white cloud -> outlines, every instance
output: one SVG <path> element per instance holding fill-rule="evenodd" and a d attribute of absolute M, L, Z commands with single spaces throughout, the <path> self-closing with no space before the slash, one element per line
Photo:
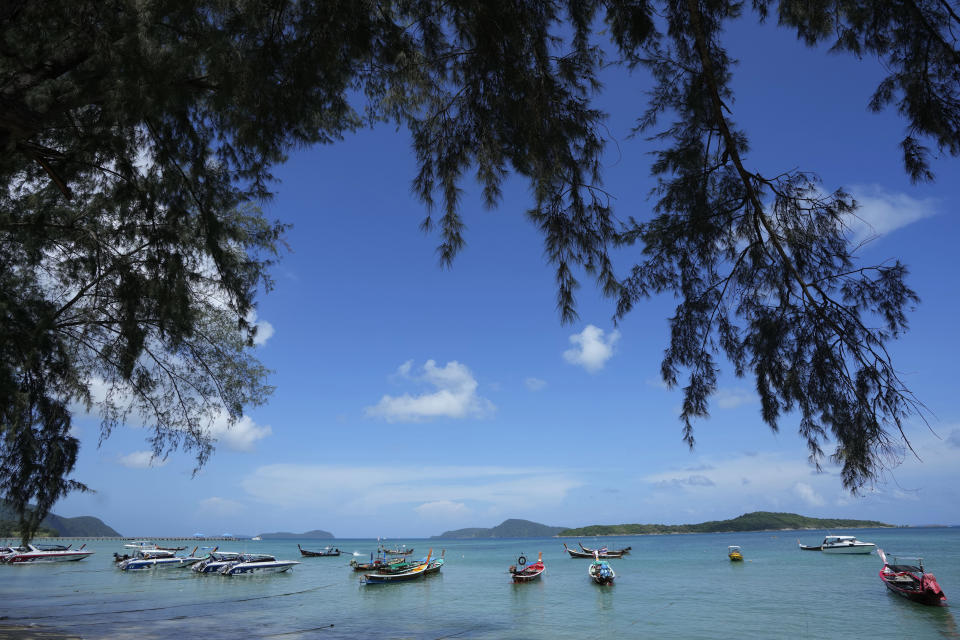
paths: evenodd
<path fill-rule="evenodd" d="M 254 338 L 254 344 L 258 346 L 264 345 L 274 334 L 275 330 L 272 324 L 265 320 L 259 320 L 255 310 L 251 310 L 245 319 L 250 323 L 256 326 L 257 332 Z"/>
<path fill-rule="evenodd" d="M 463 517 L 471 512 L 466 505 L 460 502 L 456 502 L 449 500 L 438 500 L 419 505 L 413 509 L 422 517 L 433 519 L 442 518 L 454 518 Z"/>
<path fill-rule="evenodd" d="M 459 511 L 457 504 L 492 505 L 501 511 L 529 510 L 532 504 L 540 508 L 560 504 L 571 489 L 582 485 L 581 481 L 564 470 L 532 467 L 521 470 L 512 467 L 460 466 L 358 466 L 275 464 L 260 467 L 241 481 L 241 486 L 252 499 L 280 506 L 357 513 L 378 513 L 385 507 L 402 503 L 416 505 L 435 514 L 442 510 Z"/>
<path fill-rule="evenodd" d="M 824 499 L 807 483 L 799 482 L 794 485 L 793 492 L 798 497 L 805 503 L 810 506 L 823 506 L 825 503 Z"/>
<path fill-rule="evenodd" d="M 468 368 L 456 361 L 450 361 L 443 367 L 439 367 L 434 360 L 427 360 L 420 376 L 412 375 L 413 361 L 407 361 L 400 366 L 395 374 L 396 378 L 428 384 L 436 390 L 416 395 L 406 394 L 399 396 L 384 395 L 377 404 L 366 408 L 366 415 L 373 417 L 379 417 L 391 422 L 403 421 L 413 422 L 440 417 L 456 418 L 483 417 L 495 410 L 494 404 L 477 394 L 478 383 Z"/>
<path fill-rule="evenodd" d="M 229 425 L 229 418 L 227 412 L 221 412 L 208 428 L 208 433 L 220 444 L 231 450 L 246 452 L 253 451 L 255 442 L 264 438 L 272 433 L 271 427 L 257 425 L 249 416 L 243 415 L 233 426 Z"/>
<path fill-rule="evenodd" d="M 751 392 L 743 389 L 729 388 L 719 388 L 714 395 L 714 399 L 718 407 L 722 409 L 732 409 L 742 405 L 752 403 L 756 400 L 756 396 Z"/>
<path fill-rule="evenodd" d="M 531 391 L 539 391 L 545 388 L 547 384 L 546 381 L 533 377 L 529 377 L 525 379 L 524 383 L 527 389 Z"/>
<path fill-rule="evenodd" d="M 932 198 L 916 199 L 904 193 L 890 193 L 878 185 L 851 186 L 850 192 L 859 205 L 858 209 L 848 222 L 853 242 L 859 243 L 886 235 L 909 224 L 936 214 L 938 201 Z"/>
<path fill-rule="evenodd" d="M 155 458 L 152 451 L 136 451 L 119 458 L 118 462 L 125 467 L 137 469 L 144 469 L 154 467 L 160 467 L 166 465 L 169 460 Z"/>
<path fill-rule="evenodd" d="M 243 504 L 236 501 L 219 497 L 214 496 L 201 500 L 199 504 L 200 510 L 206 515 L 222 517 L 237 515 L 245 511 L 246 507 Z"/>
<path fill-rule="evenodd" d="M 616 329 L 607 334 L 594 325 L 587 325 L 581 333 L 569 336 L 569 340 L 574 346 L 563 353 L 563 357 L 566 361 L 572 364 L 584 367 L 588 372 L 593 373 L 599 371 L 612 356 L 615 343 L 619 340 L 620 334 Z"/>

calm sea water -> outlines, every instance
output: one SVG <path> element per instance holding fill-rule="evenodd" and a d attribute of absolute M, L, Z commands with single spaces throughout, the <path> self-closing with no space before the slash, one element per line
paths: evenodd
<path fill-rule="evenodd" d="M 571 639 L 620 636 L 634 638 L 960 638 L 960 625 L 950 607 L 924 607 L 887 592 L 877 575 L 881 565 L 878 556 L 837 556 L 797 550 L 798 535 L 807 544 L 819 543 L 825 531 L 623 537 L 583 541 L 587 545 L 633 546 L 632 554 L 612 563 L 618 575 L 614 587 L 598 587 L 586 577 L 589 561 L 567 557 L 558 538 L 467 541 L 389 540 L 415 547 L 415 556 L 446 549 L 446 564 L 441 573 L 412 583 L 363 586 L 348 564 L 350 551 L 369 556 L 377 542 L 369 540 L 337 540 L 333 543 L 347 554 L 331 558 L 300 558 L 294 542 L 280 541 L 220 543 L 223 550 L 257 551 L 303 562 L 285 574 L 235 578 L 176 570 L 152 573 L 123 573 L 112 566 L 112 552 L 122 550 L 120 543 L 93 543 L 96 555 L 76 563 L 30 566 L 0 566 L 0 625 L 37 625 L 78 638 L 315 638 L 476 638 Z M 854 534 L 899 555 L 922 555 L 927 569 L 935 573 L 950 602 L 960 603 L 960 528 L 936 529 L 857 530 Z M 513 585 L 506 570 L 522 552 L 533 561 L 542 550 L 547 570 L 540 582 Z M 728 544 L 742 545 L 746 562 L 730 563 L 725 553 Z M 320 549 L 331 541 L 300 541 L 305 548 Z"/>

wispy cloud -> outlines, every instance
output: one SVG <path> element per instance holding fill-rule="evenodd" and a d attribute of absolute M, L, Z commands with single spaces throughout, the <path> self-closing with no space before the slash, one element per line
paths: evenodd
<path fill-rule="evenodd" d="M 431 513 L 460 511 L 458 505 L 494 506 L 499 510 L 507 511 L 560 504 L 570 490 L 583 484 L 578 478 L 566 471 L 548 468 L 527 468 L 521 471 L 511 467 L 461 466 L 362 466 L 276 464 L 259 467 L 240 482 L 244 490 L 252 499 L 281 506 L 355 513 L 375 513 L 386 507 L 407 504 L 411 510 L 420 508 Z"/>
<path fill-rule="evenodd" d="M 948 447 L 960 449 L 960 429 L 954 428 L 947 437 L 945 441 Z"/>
<path fill-rule="evenodd" d="M 163 467 L 169 460 L 155 457 L 152 451 L 137 451 L 120 457 L 118 460 L 119 464 L 126 467 L 136 469 L 144 469 L 154 467 Z"/>
<path fill-rule="evenodd" d="M 428 360 L 419 375 L 413 374 L 413 360 L 402 363 L 394 376 L 399 379 L 430 385 L 435 389 L 418 395 L 405 394 L 401 396 L 384 395 L 377 404 L 366 408 L 366 415 L 385 419 L 389 422 L 413 422 L 441 417 L 462 419 L 484 417 L 496 409 L 490 401 L 477 395 L 478 383 L 466 366 L 456 361 L 449 362 L 443 367 L 439 367 L 434 360 Z"/>
<path fill-rule="evenodd" d="M 857 243 L 881 237 L 917 221 L 935 215 L 937 211 L 938 200 L 932 198 L 916 199 L 904 193 L 892 193 L 877 185 L 860 185 L 850 187 L 850 192 L 859 205 L 858 209 L 848 222 L 853 241 Z"/>
<path fill-rule="evenodd" d="M 527 389 L 531 391 L 539 391 L 545 388 L 547 384 L 546 381 L 533 377 L 529 377 L 525 379 L 524 383 Z"/>
<path fill-rule="evenodd" d="M 794 494 L 802 500 L 806 504 L 810 506 L 823 506 L 825 501 L 808 483 L 799 482 L 794 485 L 793 490 Z"/>
<path fill-rule="evenodd" d="M 233 451 L 249 452 L 254 450 L 254 443 L 270 435 L 272 431 L 271 426 L 261 426 L 257 424 L 248 416 L 244 415 L 234 424 L 230 426 L 227 412 L 223 412 L 211 423 L 208 429 L 209 434 L 220 444 Z"/>
<path fill-rule="evenodd" d="M 719 388 L 714 395 L 714 400 L 719 408 L 724 409 L 732 409 L 745 404 L 749 404 L 756 401 L 756 395 L 749 391 L 737 388 Z"/>
<path fill-rule="evenodd" d="M 712 487 L 716 485 L 711 479 L 703 475 L 697 474 L 684 477 L 666 479 L 655 482 L 654 486 L 661 489 L 670 489 L 692 487 Z"/>
<path fill-rule="evenodd" d="M 593 325 L 587 325 L 581 333 L 569 336 L 569 340 L 574 346 L 563 353 L 565 361 L 575 365 L 581 366 L 589 372 L 594 373 L 603 368 L 608 360 L 613 356 L 614 346 L 620 337 L 619 331 L 614 330 L 607 334 L 601 329 Z"/>
<path fill-rule="evenodd" d="M 211 496 L 200 501 L 199 505 L 200 511 L 206 515 L 221 517 L 233 516 L 244 512 L 247 508 L 241 503 L 233 500 L 215 496 Z"/>

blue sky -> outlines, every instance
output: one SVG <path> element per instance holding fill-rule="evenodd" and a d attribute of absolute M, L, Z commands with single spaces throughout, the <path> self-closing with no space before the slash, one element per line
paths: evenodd
<path fill-rule="evenodd" d="M 511 516 L 564 526 L 629 522 L 699 522 L 759 510 L 791 511 L 813 516 L 867 518 L 901 524 L 960 523 L 960 418 L 956 406 L 957 311 L 960 298 L 955 253 L 960 242 L 958 160 L 939 158 L 936 184 L 912 186 L 901 168 L 898 147 L 905 125 L 893 111 L 873 115 L 865 107 L 882 71 L 876 63 L 808 49 L 772 25 L 757 27 L 751 17 L 735 26 L 728 41 L 736 58 L 734 120 L 751 138 L 747 163 L 769 174 L 798 168 L 818 171 L 827 190 L 846 186 L 863 205 L 866 263 L 900 258 L 923 302 L 911 316 L 911 331 L 891 348 L 903 378 L 930 410 L 932 431 L 918 421 L 907 432 L 922 461 L 909 455 L 858 498 L 844 491 L 834 468 L 815 473 L 789 416 L 775 435 L 762 423 L 752 381 L 736 379 L 726 364 L 710 418 L 699 423 L 694 452 L 681 441 L 678 392 L 665 389 L 658 376 L 673 300 L 663 296 L 640 305 L 616 328 L 612 323 L 613 306 L 584 278 L 578 294 L 579 321 L 562 326 L 555 308 L 555 286 L 539 235 L 522 215 L 531 202 L 525 183 L 510 180 L 497 210 L 483 209 L 475 185 L 468 183 L 462 209 L 468 228 L 466 248 L 449 271 L 437 266 L 438 238 L 418 231 L 425 209 L 410 193 L 415 169 L 407 133 L 386 127 L 361 132 L 336 145 L 300 151 L 278 170 L 277 198 L 266 206 L 266 216 L 294 224 L 287 238 L 291 249 L 275 270 L 276 289 L 260 299 L 261 344 L 256 348 L 277 389 L 269 404 L 251 411 L 232 431 L 218 430 L 218 452 L 195 478 L 188 454 L 150 461 L 143 429 L 132 423 L 99 446 L 96 418 L 78 418 L 82 449 L 75 475 L 97 493 L 69 495 L 53 509 L 62 516 L 96 515 L 127 536 L 326 529 L 341 537 L 420 537 L 466 526 L 493 526 Z M 650 215 L 649 143 L 628 134 L 644 103 L 647 78 L 611 69 L 601 105 L 610 112 L 606 182 L 620 217 Z M 622 265 L 632 264 L 629 250 L 616 257 Z"/>

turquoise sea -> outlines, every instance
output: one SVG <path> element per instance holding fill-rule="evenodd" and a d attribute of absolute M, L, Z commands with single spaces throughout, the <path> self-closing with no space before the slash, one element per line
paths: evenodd
<path fill-rule="evenodd" d="M 0 566 L 0 637 L 4 637 L 3 625 L 32 626 L 73 637 L 158 639 L 315 638 L 381 638 L 570 639 L 612 637 L 643 638 L 960 638 L 960 624 L 951 607 L 923 607 L 888 592 L 877 576 L 882 564 L 876 555 L 838 556 L 797 550 L 797 537 L 807 544 L 819 543 L 825 531 L 780 531 L 731 534 L 670 535 L 583 539 L 585 545 L 633 546 L 632 554 L 611 562 L 618 574 L 614 587 L 598 587 L 587 578 L 588 560 L 567 558 L 560 539 L 454 540 L 388 540 L 388 544 L 415 547 L 415 557 L 446 549 L 446 564 L 441 573 L 413 583 L 363 586 L 348 564 L 353 551 L 367 556 L 377 547 L 374 540 L 299 541 L 307 549 L 319 549 L 331 543 L 347 553 L 335 558 L 300 558 L 294 541 L 219 543 L 224 550 L 264 552 L 303 562 L 284 574 L 234 578 L 179 570 L 151 573 L 125 573 L 113 568 L 112 553 L 123 549 L 119 541 L 88 544 L 97 554 L 80 562 L 31 566 Z M 960 528 L 859 529 L 852 533 L 892 554 L 922 556 L 927 569 L 935 574 L 950 603 L 960 603 Z M 522 552 L 533 561 L 541 550 L 547 570 L 540 582 L 513 585 L 506 571 Z M 745 563 L 730 563 L 725 553 L 729 544 L 742 545 Z"/>

